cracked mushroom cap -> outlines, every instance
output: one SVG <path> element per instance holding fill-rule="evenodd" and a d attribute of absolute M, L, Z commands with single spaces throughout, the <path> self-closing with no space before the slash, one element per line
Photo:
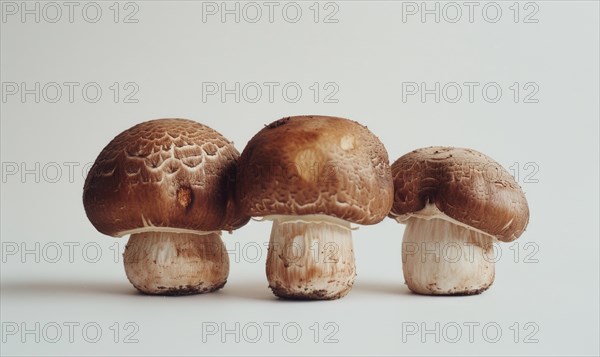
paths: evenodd
<path fill-rule="evenodd" d="M 159 119 L 141 123 L 119 134 L 102 150 L 88 174 L 84 185 L 83 202 L 87 216 L 98 231 L 111 236 L 119 236 L 146 231 L 201 231 L 232 230 L 245 224 L 250 217 L 239 215 L 234 205 L 233 193 L 238 153 L 232 143 L 215 130 L 194 121 L 182 119 Z"/>
<path fill-rule="evenodd" d="M 354 121 L 342 118 L 323 116 L 297 116 L 280 119 L 266 126 L 249 141 L 239 160 L 238 181 L 238 202 L 244 213 L 253 216 L 286 215 L 305 215 L 322 214 L 359 224 L 374 224 L 380 222 L 389 212 L 393 198 L 393 188 L 387 152 L 380 140 L 365 127 Z"/>
<path fill-rule="evenodd" d="M 529 209 L 524 193 L 511 175 L 498 163 L 486 155 L 470 149 L 447 147 L 429 147 L 415 150 L 399 158 L 392 166 L 395 194 L 394 202 L 390 216 L 401 222 L 413 216 L 425 218 L 433 218 L 441 213 L 452 220 L 464 225 L 472 227 L 501 241 L 509 242 L 515 240 L 524 232 L 529 220 Z M 434 204 L 433 210 L 428 206 Z"/>

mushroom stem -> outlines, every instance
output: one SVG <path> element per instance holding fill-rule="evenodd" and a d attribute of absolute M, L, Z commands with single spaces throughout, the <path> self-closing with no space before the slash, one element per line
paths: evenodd
<path fill-rule="evenodd" d="M 270 240 L 266 269 L 269 286 L 275 295 L 282 298 L 299 299 L 324 300 L 341 298 L 349 292 L 353 284 L 355 276 L 355 264 L 350 223 L 345 221 L 317 215 L 311 216 L 278 216 L 274 218 Z"/>
<path fill-rule="evenodd" d="M 434 295 L 465 295 L 478 294 L 489 288 L 494 281 L 495 273 L 495 268 L 493 248 L 493 239 L 489 236 L 477 231 L 440 218 L 424 219 L 412 217 L 408 220 L 403 238 L 402 251 L 403 270 L 405 281 L 411 291 L 419 294 Z"/>
<path fill-rule="evenodd" d="M 126 274 L 130 282 L 140 291 L 147 294 L 168 295 L 185 295 L 211 292 L 222 288 L 226 282 L 229 270 L 229 259 L 224 245 L 221 239 L 221 233 L 209 232 L 201 235 L 197 234 L 164 232 L 144 232 L 142 233 L 132 234 L 127 244 L 124 255 L 124 262 Z"/>

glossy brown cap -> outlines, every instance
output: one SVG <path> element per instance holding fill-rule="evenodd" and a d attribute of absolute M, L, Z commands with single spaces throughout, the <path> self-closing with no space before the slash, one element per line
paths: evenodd
<path fill-rule="evenodd" d="M 395 190 L 394 204 L 389 216 L 401 221 L 424 209 L 428 203 L 432 203 L 445 215 L 461 223 L 472 227 L 506 242 L 516 240 L 524 231 L 529 221 L 529 209 L 524 193 L 511 175 L 498 163 L 489 157 L 475 150 L 449 147 L 429 147 L 415 150 L 399 158 L 392 166 L 392 172 Z"/>
<path fill-rule="evenodd" d="M 393 198 L 393 188 L 387 152 L 380 140 L 365 127 L 356 122 L 342 118 L 322 116 L 297 116 L 280 119 L 266 126 L 249 141 L 239 160 L 238 181 L 238 201 L 242 210 L 251 216 L 324 214 L 359 224 L 374 224 L 382 220 L 388 214 Z"/>
<path fill-rule="evenodd" d="M 235 178 L 239 154 L 232 143 L 216 131 L 206 126 L 190 120 L 180 119 L 158 119 L 139 124 L 119 134 L 102 150 L 89 172 L 84 185 L 83 202 L 87 216 L 98 231 L 111 236 L 120 236 L 143 230 L 161 231 L 168 230 L 205 231 L 232 230 L 245 224 L 250 217 L 240 215 L 234 203 Z"/>

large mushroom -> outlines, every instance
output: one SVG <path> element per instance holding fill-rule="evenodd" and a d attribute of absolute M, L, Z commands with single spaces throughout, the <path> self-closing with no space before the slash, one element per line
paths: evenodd
<path fill-rule="evenodd" d="M 180 119 L 158 119 L 139 124 L 119 134 L 102 150 L 89 172 L 84 185 L 83 201 L 87 217 L 99 232 L 115 237 L 131 235 L 124 252 L 124 264 L 127 277 L 138 290 L 146 294 L 178 295 L 210 292 L 221 288 L 226 282 L 229 270 L 229 259 L 221 238 L 221 229 L 230 231 L 245 224 L 250 217 L 238 214 L 233 201 L 238 153 L 231 142 L 211 128 L 190 120 Z"/>
<path fill-rule="evenodd" d="M 238 175 L 238 198 L 240 207 L 245 214 L 273 221 L 266 270 L 269 286 L 275 295 L 283 298 L 304 299 L 335 299 L 345 296 L 352 287 L 355 276 L 355 262 L 352 244 L 351 223 L 367 225 L 378 223 L 388 214 L 393 198 L 393 189 L 387 153 L 381 141 L 365 127 L 356 122 L 341 118 L 322 116 L 298 116 L 280 119 L 266 126 L 251 139 L 240 156 Z"/>
<path fill-rule="evenodd" d="M 403 274 L 409 289 L 418 294 L 439 295 L 465 295 L 482 293 L 492 285 L 495 275 L 495 260 L 492 243 L 499 241 L 508 242 L 515 240 L 525 231 L 529 218 L 529 209 L 524 193 L 511 175 L 499 164 L 488 156 L 471 149 L 447 147 L 429 147 L 416 150 L 401 157 L 392 165 L 395 194 L 394 204 L 389 216 L 406 225 L 402 247 Z"/>

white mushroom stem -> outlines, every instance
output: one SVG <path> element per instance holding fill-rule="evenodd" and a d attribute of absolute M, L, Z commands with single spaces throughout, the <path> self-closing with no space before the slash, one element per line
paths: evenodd
<path fill-rule="evenodd" d="M 126 274 L 130 282 L 140 291 L 147 294 L 174 295 L 184 295 L 210 292 L 220 289 L 226 282 L 229 270 L 229 259 L 221 238 L 220 232 L 207 232 L 203 234 L 199 234 L 164 232 L 145 232 L 132 234 L 127 244 L 124 255 L 124 262 Z"/>
<path fill-rule="evenodd" d="M 269 285 L 275 295 L 283 298 L 302 299 L 335 299 L 345 296 L 350 290 L 353 284 L 355 276 L 355 264 L 350 223 L 339 219 L 321 215 L 308 215 L 304 216 L 274 216 L 266 218 L 273 220 L 266 271 Z"/>
<path fill-rule="evenodd" d="M 493 238 L 479 231 L 439 218 L 427 219 L 412 217 L 407 222 L 402 245 L 402 256 L 404 279 L 410 290 L 418 294 L 437 295 L 460 295 L 477 294 L 483 292 L 494 282 L 495 268 L 493 248 Z"/>

